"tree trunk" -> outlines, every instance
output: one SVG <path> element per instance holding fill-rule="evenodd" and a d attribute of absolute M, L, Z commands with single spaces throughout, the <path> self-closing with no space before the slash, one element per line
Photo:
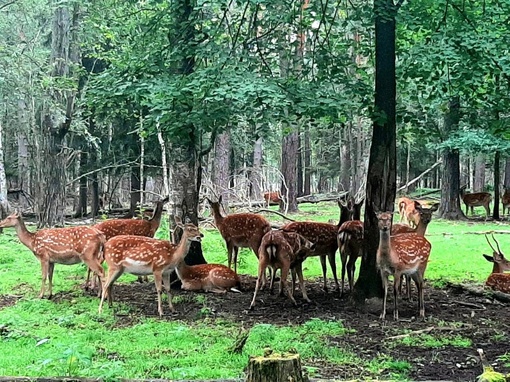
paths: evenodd
<path fill-rule="evenodd" d="M 40 122 L 40 136 L 36 146 L 37 156 L 35 164 L 37 171 L 37 183 L 35 187 L 35 209 L 38 220 L 38 227 L 63 226 L 66 201 L 65 193 L 66 175 L 65 171 L 67 163 L 68 151 L 65 144 L 65 137 L 69 129 L 73 116 L 76 91 L 59 89 L 55 87 L 50 90 L 48 94 L 52 101 L 45 104 L 41 113 Z M 79 45 L 76 37 L 79 30 L 79 2 L 74 2 L 72 12 L 64 4 L 57 6 L 54 13 L 51 37 L 52 41 L 52 55 L 50 65 L 52 69 L 51 76 L 55 78 L 61 77 L 72 78 L 73 74 L 73 63 L 79 63 Z M 56 106 L 63 108 L 61 112 L 54 111 Z"/>
<path fill-rule="evenodd" d="M 481 192 L 485 191 L 485 155 L 483 154 L 478 154 L 475 159 L 474 172 L 474 179 L 473 192 Z"/>
<path fill-rule="evenodd" d="M 301 365 L 300 356 L 297 354 L 269 354 L 265 356 L 255 357 L 250 358 L 247 368 L 246 382 L 284 382 L 288 381 L 299 382 L 304 382 L 309 381 L 307 377 L 303 376 Z"/>
<path fill-rule="evenodd" d="M 296 193 L 297 197 L 300 197 L 304 195 L 304 190 L 303 157 L 303 151 L 304 151 L 302 143 L 302 138 L 300 132 L 298 135 L 298 144 L 297 167 L 297 174 L 296 189 Z"/>
<path fill-rule="evenodd" d="M 352 189 L 350 187 L 351 185 L 350 175 L 351 171 L 351 156 L 350 147 L 348 141 L 348 128 L 346 125 L 342 125 L 342 127 L 339 131 L 340 137 L 339 141 L 340 145 L 340 172 L 339 187 L 339 191 L 348 191 Z"/>
<path fill-rule="evenodd" d="M 255 200 L 262 200 L 262 192 L 261 188 L 262 184 L 262 153 L 263 155 L 262 147 L 263 137 L 258 137 L 254 144 L 253 155 L 253 163 L 252 170 L 250 174 L 251 193 L 250 194 L 251 198 Z"/>
<path fill-rule="evenodd" d="M 213 174 L 212 181 L 213 185 L 216 189 L 217 197 L 221 196 L 228 206 L 229 196 L 230 166 L 231 158 L 231 147 L 230 132 L 227 130 L 217 136 L 214 146 L 215 147 L 214 154 Z"/>
<path fill-rule="evenodd" d="M 141 198 L 141 189 L 142 181 L 141 183 L 139 168 L 133 166 L 131 167 L 130 184 L 130 209 L 127 217 L 133 217 L 136 215 L 136 211 L 140 204 Z"/>
<path fill-rule="evenodd" d="M 460 207 L 460 198 L 459 194 L 460 184 L 460 163 L 459 151 L 446 149 L 443 153 L 443 168 L 441 182 L 441 200 L 439 213 L 442 218 L 449 220 L 455 220 L 464 219 L 465 217 Z M 443 136 L 447 136 L 457 129 L 460 118 L 460 99 L 456 97 L 449 101 L 449 109 L 444 117 L 444 129 Z"/>
<path fill-rule="evenodd" d="M 504 184 L 504 188 L 506 189 L 510 189 L 510 158 L 509 156 L 506 160 L 505 165 L 505 171 Z"/>
<path fill-rule="evenodd" d="M 363 253 L 359 277 L 354 288 L 353 298 L 359 304 L 363 304 L 366 298 L 375 297 L 382 297 L 383 293 L 381 278 L 377 269 L 376 254 L 379 242 L 379 232 L 376 212 L 393 211 L 396 191 L 396 101 L 395 56 L 395 21 L 396 11 L 393 4 L 393 0 L 374 0 L 376 61 L 375 88 L 375 109 L 378 113 L 374 115 L 373 128 L 373 134 L 368 167 L 365 207 Z"/>
<path fill-rule="evenodd" d="M 79 169 L 79 173 L 82 177 L 79 180 L 79 194 L 78 203 L 74 215 L 75 218 L 85 217 L 87 214 L 88 190 L 88 186 L 87 177 L 82 175 L 86 173 L 88 169 L 87 166 L 88 154 L 84 151 L 80 152 Z"/>
<path fill-rule="evenodd" d="M 500 151 L 496 151 L 494 159 L 494 197 L 493 204 L 494 202 L 493 213 L 493 220 L 500 220 L 499 208 L 500 196 L 500 159 L 501 155 Z"/>
<path fill-rule="evenodd" d="M 19 132 L 17 137 L 18 147 L 18 167 L 17 169 L 18 176 L 17 188 L 31 194 L 32 190 L 30 188 L 30 174 L 29 159 L 28 142 L 25 133 Z M 20 208 L 24 209 L 27 205 L 27 201 L 24 197 L 19 199 L 19 204 Z"/>
<path fill-rule="evenodd" d="M 303 191 L 304 195 L 311 195 L 311 153 L 310 130 L 310 124 L 309 122 L 305 124 L 304 133 L 304 182 Z"/>
<path fill-rule="evenodd" d="M 4 155 L 3 132 L 3 126 L 0 119 L 0 219 L 3 220 L 8 214 L 10 212 L 10 208 L 7 197 L 8 191 L 6 177 L 4 161 Z M 0 228 L 0 234 L 4 230 Z"/>
<path fill-rule="evenodd" d="M 297 173 L 297 162 L 299 139 L 297 132 L 293 132 L 283 137 L 282 148 L 282 159 L 281 170 L 283 177 L 281 192 L 283 199 L 280 203 L 280 212 L 293 213 L 298 211 L 298 205 L 296 197 Z"/>

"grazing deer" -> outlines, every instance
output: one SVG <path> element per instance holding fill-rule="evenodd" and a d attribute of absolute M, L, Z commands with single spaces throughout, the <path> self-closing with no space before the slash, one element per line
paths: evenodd
<path fill-rule="evenodd" d="M 471 215 L 474 215 L 474 207 L 481 206 L 485 207 L 486 215 L 486 220 L 490 214 L 490 209 L 489 205 L 492 200 L 491 194 L 487 192 L 467 193 L 465 191 L 467 186 L 462 186 L 460 189 L 460 196 L 464 203 L 466 207 L 466 216 L 468 215 L 469 207 L 471 210 Z"/>
<path fill-rule="evenodd" d="M 182 226 L 183 234 L 178 245 L 173 244 L 168 241 L 141 236 L 129 235 L 121 235 L 113 237 L 105 244 L 104 257 L 108 267 L 108 275 L 103 287 L 103 292 L 99 308 L 101 314 L 105 296 L 108 296 L 109 307 L 113 305 L 113 299 L 112 290 L 114 282 L 125 272 L 140 276 L 153 274 L 158 297 L 158 315 L 163 316 L 161 296 L 163 284 L 168 296 L 169 307 L 172 312 L 176 311 L 172 304 L 172 297 L 170 291 L 170 274 L 186 256 L 193 240 L 200 242 L 203 235 L 195 225 L 189 223 Z"/>
<path fill-rule="evenodd" d="M 505 214 L 505 210 L 506 208 L 507 214 L 510 214 L 510 188 L 505 188 L 504 192 L 501 199 L 502 201 L 502 205 L 503 209 L 502 213 L 503 215 Z"/>
<path fill-rule="evenodd" d="M 265 218 L 259 215 L 251 213 L 241 213 L 222 216 L 220 209 L 222 198 L 220 195 L 218 202 L 213 202 L 209 199 L 207 199 L 210 204 L 215 224 L 226 243 L 228 256 L 228 267 L 231 268 L 233 261 L 234 267 L 234 271 L 237 272 L 237 260 L 238 252 L 240 247 L 247 247 L 252 249 L 256 256 L 263 236 L 271 230 L 271 225 Z"/>
<path fill-rule="evenodd" d="M 275 191 L 277 192 L 265 192 L 263 195 L 263 197 L 267 205 L 268 206 L 272 204 L 279 204 L 281 201 L 282 200 L 281 195 L 279 191 Z"/>
<path fill-rule="evenodd" d="M 414 228 L 404 224 L 393 224 L 391 228 L 391 235 L 393 236 L 401 234 L 411 233 L 415 233 L 420 236 L 424 236 L 427 228 L 432 218 L 432 214 L 439 208 L 439 203 L 435 203 L 429 207 L 422 206 L 418 201 L 413 201 L 414 207 L 418 214 L 418 225 Z M 411 300 L 411 280 L 409 276 L 406 276 L 406 294 L 408 299 Z M 402 286 L 402 280 L 400 286 Z"/>
<path fill-rule="evenodd" d="M 152 218 L 148 220 L 140 219 L 110 219 L 96 224 L 94 227 L 104 233 L 106 240 L 119 235 L 133 235 L 151 237 L 153 238 L 160 225 L 164 204 L 168 202 L 169 197 L 164 198 L 164 199 L 157 201 Z M 143 281 L 140 276 L 137 281 Z M 89 280 L 89 274 L 86 279 Z"/>
<path fill-rule="evenodd" d="M 486 281 L 486 285 L 495 290 L 505 293 L 510 293 L 510 273 L 504 273 L 506 272 L 510 272 L 510 261 L 506 259 L 504 255 L 500 249 L 499 244 L 493 234 L 492 237 L 496 244 L 497 250 L 491 244 L 487 235 L 485 235 L 487 241 L 489 245 L 493 251 L 493 257 L 485 254 L 483 255 L 488 261 L 493 263 L 493 269 L 491 273 Z"/>
<path fill-rule="evenodd" d="M 279 230 L 274 230 L 265 234 L 260 245 L 258 256 L 259 260 L 258 276 L 253 298 L 249 309 L 254 309 L 257 294 L 261 287 L 265 282 L 264 274 L 267 267 L 272 268 L 272 276 L 270 290 L 272 288 L 277 269 L 281 269 L 281 274 L 279 292 L 280 296 L 285 292 L 295 306 L 297 304 L 293 296 L 295 277 L 297 273 L 303 297 L 307 302 L 311 302 L 307 295 L 302 270 L 302 264 L 314 246 L 314 244 L 299 234 L 294 232 L 287 232 Z M 289 291 L 287 280 L 289 269 L 292 273 L 292 287 Z"/>
<path fill-rule="evenodd" d="M 49 282 L 48 292 L 49 291 L 48 299 L 52 298 L 52 284 L 54 268 L 55 264 L 71 265 L 83 262 L 94 272 L 98 275 L 100 283 L 104 275 L 104 271 L 101 265 L 101 251 L 106 241 L 104 235 L 99 231 L 94 228 L 84 226 L 63 228 L 44 229 L 34 232 L 28 231 L 20 214 L 16 212 L 10 215 L 0 223 L 0 228 L 14 227 L 21 242 L 32 251 L 41 264 L 42 278 L 41 288 L 39 298 L 43 298 L 45 290 L 45 285 L 47 278 Z"/>
<path fill-rule="evenodd" d="M 356 204 L 351 197 L 346 203 L 338 201 L 340 209 L 340 219 L 338 224 L 334 225 L 329 223 L 309 222 L 294 222 L 284 225 L 281 229 L 288 232 L 296 232 L 303 236 L 310 241 L 315 243 L 315 248 L 310 254 L 310 256 L 320 256 L 323 275 L 323 290 L 328 293 L 327 280 L 326 256 L 328 258 L 336 286 L 336 290 L 340 292 L 340 287 L 337 275 L 335 254 L 338 248 L 338 241 L 337 237 L 339 228 L 344 222 L 350 220 L 355 216 L 360 215 L 360 211 L 363 201 Z"/>
<path fill-rule="evenodd" d="M 388 286 L 388 276 L 393 274 L 394 282 L 393 288 L 394 292 L 394 319 L 398 321 L 398 301 L 397 294 L 402 274 L 410 276 L 414 281 L 418 289 L 419 301 L 419 313 L 421 318 L 424 318 L 425 313 L 424 306 L 424 275 L 431 249 L 431 245 L 428 240 L 423 237 L 413 233 L 394 236 L 390 236 L 393 212 L 386 212 L 382 213 L 377 213 L 378 222 L 380 233 L 380 239 L 377 254 L 377 265 L 381 273 L 383 283 L 384 291 L 383 309 L 380 318 L 384 320 L 386 315 L 386 306 Z"/>
<path fill-rule="evenodd" d="M 352 293 L 354 281 L 355 265 L 357 259 L 361 252 L 362 248 L 363 237 L 364 229 L 363 222 L 359 220 L 351 220 L 343 223 L 338 230 L 338 246 L 341 258 L 342 266 L 342 277 L 341 294 L 343 297 L 344 291 L 345 274 L 347 270 L 348 280 L 350 289 Z"/>

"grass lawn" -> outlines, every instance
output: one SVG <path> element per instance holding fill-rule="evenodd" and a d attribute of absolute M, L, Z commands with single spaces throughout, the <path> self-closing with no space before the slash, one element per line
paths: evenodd
<path fill-rule="evenodd" d="M 124 327 L 109 313 L 97 314 L 98 300 L 84 294 L 80 287 L 86 273 L 84 265 L 68 266 L 56 265 L 54 279 L 54 294 L 63 291 L 72 293 L 73 298 L 59 303 L 37 299 L 41 280 L 39 263 L 28 249 L 21 244 L 12 229 L 6 229 L 0 240 L 0 301 L 8 296 L 22 296 L 13 306 L 0 307 L 0 375 L 101 377 L 106 379 L 125 378 L 156 378 L 187 379 L 230 378 L 242 376 L 249 355 L 259 355 L 267 345 L 277 351 L 296 349 L 307 363 L 324 362 L 335 365 L 362 364 L 369 375 L 378 376 L 381 370 L 387 370 L 386 377 L 405 380 L 409 365 L 383 355 L 363 361 L 354 353 L 332 345 L 325 339 L 332 336 L 343 336 L 347 330 L 342 321 L 311 320 L 301 325 L 281 326 L 260 323 L 253 328 L 242 354 L 228 352 L 242 324 L 238 322 L 204 319 L 192 323 L 169 319 L 140 318 L 136 324 Z M 483 235 L 477 233 L 495 230 L 508 230 L 508 224 L 459 222 L 433 220 L 429 227 L 427 237 L 432 244 L 432 253 L 426 276 L 427 282 L 439 286 L 448 281 L 482 283 L 491 270 L 491 265 L 482 257 L 482 253 L 490 253 L 490 249 Z M 209 262 L 226 264 L 226 251 L 224 243 L 217 231 L 212 229 L 203 229 L 205 237 L 202 243 L 205 257 Z M 312 205 L 303 205 L 301 213 L 295 218 L 327 222 L 330 218 L 338 220 L 338 207 L 333 203 Z M 257 264 L 255 256 L 244 248 L 239 255 L 239 273 L 256 275 Z M 305 278 L 317 278 L 322 275 L 318 258 L 310 258 L 305 264 Z M 508 248 L 508 236 L 500 233 L 497 237 L 503 252 Z M 135 276 L 125 275 L 117 282 L 123 283 L 134 282 Z M 158 237 L 166 237 L 165 228 L 158 230 Z M 271 220 L 281 221 L 276 215 L 267 215 Z M 196 295 L 204 300 L 205 295 Z"/>

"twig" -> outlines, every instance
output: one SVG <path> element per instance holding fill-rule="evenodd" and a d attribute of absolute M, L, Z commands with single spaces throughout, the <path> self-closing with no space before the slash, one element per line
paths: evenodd
<path fill-rule="evenodd" d="M 288 217 L 282 213 L 281 213 L 277 211 L 266 209 L 258 209 L 260 210 L 253 212 L 256 213 L 267 212 L 276 214 L 282 217 L 287 220 L 294 222 L 297 220 Z"/>
<path fill-rule="evenodd" d="M 385 338 L 388 340 L 400 339 L 409 337 L 415 335 L 423 334 L 425 333 L 429 333 L 433 331 L 458 331 L 467 329 L 472 328 L 472 325 L 465 325 L 462 327 L 429 327 L 424 329 L 412 331 L 405 334 L 389 337 Z"/>
<path fill-rule="evenodd" d="M 466 302 L 457 300 L 452 301 L 457 304 L 480 310 L 486 310 L 486 308 L 485 306 L 473 303 Z"/>

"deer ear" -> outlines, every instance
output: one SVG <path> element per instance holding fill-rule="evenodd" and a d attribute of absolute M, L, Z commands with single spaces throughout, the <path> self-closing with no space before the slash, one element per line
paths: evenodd
<path fill-rule="evenodd" d="M 422 206 L 418 201 L 414 201 L 414 208 L 420 212 L 422 211 Z"/>
<path fill-rule="evenodd" d="M 218 199 L 218 203 L 221 204 L 222 202 L 222 195 L 220 195 Z"/>
<path fill-rule="evenodd" d="M 488 261 L 490 262 L 494 262 L 494 261 L 493 257 L 485 254 L 483 254 L 484 258 Z"/>
<path fill-rule="evenodd" d="M 431 212 L 432 210 L 433 212 L 438 210 L 440 206 L 440 203 L 434 203 L 430 208 Z"/>

